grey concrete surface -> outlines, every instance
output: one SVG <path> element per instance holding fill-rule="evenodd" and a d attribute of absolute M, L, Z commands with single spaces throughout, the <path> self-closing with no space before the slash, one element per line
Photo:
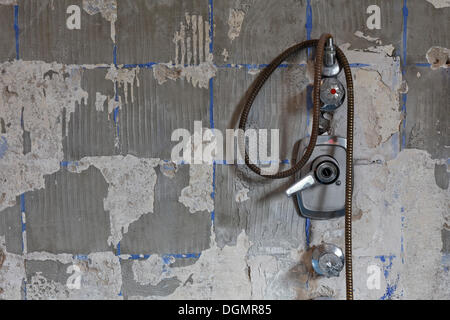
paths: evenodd
<path fill-rule="evenodd" d="M 142 285 L 132 278 L 133 274 L 132 265 L 135 262 L 132 260 L 121 260 L 121 268 L 126 272 L 122 272 L 123 289 L 122 293 L 125 299 L 129 298 L 131 296 L 158 296 L 163 297 L 168 294 L 173 293 L 180 284 L 180 281 L 175 277 L 163 280 L 156 285 L 146 284 L 148 285 Z"/>
<path fill-rule="evenodd" d="M 430 2 L 417 0 L 408 0 L 408 7 L 412 9 L 408 11 L 408 36 L 407 40 L 408 46 L 408 53 L 407 60 L 408 64 L 413 64 L 423 62 L 427 62 L 426 53 L 432 46 L 450 47 L 450 39 L 447 32 L 450 27 L 450 23 L 448 18 L 449 8 L 438 9 L 433 6 Z"/>
<path fill-rule="evenodd" d="M 73 1 L 27 0 L 21 2 L 21 9 L 19 17 L 20 28 L 21 58 L 25 60 L 40 60 L 48 62 L 56 61 L 60 63 L 71 64 L 86 64 L 109 63 L 113 62 L 113 42 L 110 35 L 110 23 L 104 19 L 99 15 L 90 15 L 83 10 L 81 0 Z M 66 27 L 66 20 L 68 16 L 64 13 L 69 5 L 78 5 L 81 9 L 81 23 L 84 29 L 76 30 L 68 30 Z M 82 30 L 90 30 L 86 33 Z"/>
<path fill-rule="evenodd" d="M 206 20 L 208 16 L 208 0 L 180 1 L 171 0 L 167 1 L 156 0 L 130 1 L 118 1 L 118 20 L 117 24 L 118 34 L 117 40 L 118 50 L 118 63 L 123 64 L 139 64 L 153 62 L 169 62 L 174 54 L 173 38 L 175 33 L 179 28 L 180 22 L 184 21 L 186 13 L 203 16 Z"/>
<path fill-rule="evenodd" d="M 302 41 L 306 38 L 306 31 L 305 27 L 306 19 L 306 1 L 289 0 L 280 2 L 266 1 L 245 0 L 243 1 L 235 1 L 230 7 L 230 3 L 225 1 L 218 1 L 214 3 L 214 28 L 215 32 L 214 43 L 214 54 L 217 64 L 267 64 L 283 50 L 290 46 Z M 230 13 L 233 9 L 244 13 L 245 16 L 240 29 L 247 30 L 232 41 L 228 35 Z M 228 61 L 224 61 L 222 54 L 224 48 L 230 53 Z"/>
<path fill-rule="evenodd" d="M 351 48 L 360 49 L 364 49 L 373 44 L 369 41 L 356 36 L 355 32 L 360 31 L 365 35 L 378 39 L 384 44 L 392 44 L 397 50 L 401 50 L 402 46 L 402 14 L 403 1 L 364 0 L 360 1 L 356 7 L 353 1 L 349 0 L 328 1 L 326 0 L 312 0 L 311 3 L 314 27 L 312 31 L 312 38 L 318 38 L 323 30 L 328 30 L 336 39 L 338 45 L 345 43 L 351 43 Z M 366 8 L 371 5 L 377 5 L 380 7 L 381 21 L 381 29 L 368 29 L 366 22 L 368 14 L 361 14 L 362 8 Z"/>
<path fill-rule="evenodd" d="M 0 61 L 5 61 L 14 59 L 16 56 L 16 45 L 14 27 L 14 8 L 11 6 L 0 6 L 0 19 L 3 25 L 1 34 L 0 35 L 0 43 L 2 43 L 0 50 Z"/>
<path fill-rule="evenodd" d="M 325 241 L 344 247 L 344 220 L 312 221 L 310 229 L 292 201 L 283 194 L 294 178 L 271 181 L 254 176 L 246 167 L 219 161 L 215 165 L 171 164 L 172 132 L 183 127 L 193 134 L 195 120 L 222 131 L 235 128 L 248 91 L 261 68 L 290 45 L 330 31 L 351 62 L 355 88 L 355 170 L 353 200 L 353 264 L 356 299 L 450 299 L 449 149 L 449 73 L 448 62 L 450 7 L 440 0 L 351 1 L 347 0 L 168 0 L 46 0 L 0 1 L 0 182 L 0 249 L 6 257 L 0 271 L 0 299 L 286 299 L 345 298 L 344 273 L 338 278 L 322 278 L 311 270 L 311 248 Z M 302 51 L 276 70 L 256 99 L 248 120 L 251 128 L 280 129 L 280 159 L 294 162 L 296 142 L 307 136 L 312 120 L 307 86 L 311 83 L 311 60 L 307 68 L 307 53 Z M 331 118 L 330 133 L 345 136 L 346 110 L 345 104 Z M 74 4 L 81 8 L 81 30 L 66 29 L 67 6 Z M 381 14 L 381 30 L 370 30 L 366 25 L 368 5 L 379 5 Z M 380 289 L 367 288 L 368 269 L 371 265 L 379 269 Z M 441 56 L 426 58 L 430 47 L 441 47 Z M 14 27 L 15 11 L 18 17 L 17 40 Z M 79 280 L 79 288 L 70 287 Z M 20 59 L 16 60 L 16 44 Z"/>
<path fill-rule="evenodd" d="M 134 88 L 134 102 L 129 96 L 127 102 L 123 101 L 124 107 L 120 113 L 120 124 L 119 131 L 121 154 L 131 154 L 141 157 L 161 158 L 167 160 L 171 159 L 171 150 L 167 145 L 172 145 L 171 136 L 174 129 L 183 128 L 193 132 L 194 128 L 194 121 L 202 121 L 203 127 L 209 127 L 209 96 L 207 90 L 196 88 L 184 81 L 169 82 L 162 86 L 158 85 L 151 69 L 140 69 L 138 74 L 139 86 Z M 123 88 L 119 88 L 119 95 L 124 96 Z"/>
<path fill-rule="evenodd" d="M 436 184 L 443 189 L 448 189 L 449 183 L 449 174 L 447 170 L 447 166 L 446 164 L 438 165 L 436 163 L 435 170 L 435 174 Z"/>
<path fill-rule="evenodd" d="M 62 121 L 67 125 L 62 129 L 63 141 L 63 147 L 65 158 L 68 161 L 81 159 L 86 156 L 101 156 L 114 155 L 116 152 L 114 145 L 116 134 L 116 129 L 114 124 L 108 111 L 108 101 L 106 100 L 103 105 L 103 111 L 96 111 L 96 101 L 95 97 L 97 92 L 112 99 L 114 98 L 114 85 L 111 81 L 105 80 L 106 69 L 94 69 L 92 70 L 84 70 L 82 76 L 81 87 L 88 92 L 90 98 L 87 102 L 77 106 L 74 113 L 67 115 L 64 111 Z M 67 136 L 65 133 L 67 129 Z"/>
<path fill-rule="evenodd" d="M 280 148 L 280 158 L 291 160 L 292 156 L 292 146 L 307 133 L 307 126 L 311 124 L 312 111 L 305 108 L 306 102 L 308 80 L 306 76 L 306 66 L 294 66 L 279 68 L 265 84 L 264 88 L 256 98 L 249 115 L 248 121 L 250 128 L 267 129 L 270 135 L 270 129 L 279 129 L 280 140 L 286 141 Z M 249 74 L 247 69 L 224 68 L 220 69 L 214 83 L 214 126 L 224 132 L 229 128 L 238 128 L 240 112 L 247 97 L 249 88 L 255 79 L 254 75 Z M 302 62 L 301 55 L 288 60 L 293 64 L 298 64 Z"/>
<path fill-rule="evenodd" d="M 71 173 L 64 169 L 55 174 L 45 177 L 45 189 L 31 192 L 26 194 L 25 205 L 29 214 L 27 221 L 27 242 L 28 252 L 41 251 L 57 253 L 88 254 L 92 252 L 109 250 L 107 243 L 108 231 L 104 226 L 109 226 L 109 215 L 104 211 L 102 199 L 106 197 L 107 186 L 101 174 L 97 168 L 91 167 L 80 174 Z"/>
<path fill-rule="evenodd" d="M 144 254 L 193 253 L 197 253 L 209 247 L 209 239 L 211 227 L 211 223 L 210 214 L 206 211 L 193 214 L 189 213 L 188 209 L 178 201 L 178 197 L 183 187 L 188 184 L 189 176 L 189 167 L 186 165 L 180 165 L 175 177 L 171 178 L 165 176 L 157 169 L 158 182 L 158 187 L 155 191 L 155 206 L 154 213 L 144 215 L 138 220 L 130 225 L 128 233 L 125 234 L 121 243 L 121 253 L 126 254 Z"/>
<path fill-rule="evenodd" d="M 285 201 L 284 191 L 293 183 L 293 179 L 287 179 L 270 182 L 259 180 L 255 181 L 248 177 L 248 170 L 243 172 L 234 166 L 218 166 L 216 173 L 216 182 L 217 188 L 215 206 L 216 204 L 216 233 L 219 246 L 230 245 L 235 245 L 238 234 L 244 229 L 249 238 L 263 246 L 275 246 L 280 243 L 288 247 L 295 248 L 304 244 L 304 219 L 299 216 L 292 198 Z M 229 198 L 234 198 L 240 187 L 236 183 L 237 178 L 252 187 L 248 195 L 250 200 L 240 203 Z"/>
<path fill-rule="evenodd" d="M 21 214 L 20 201 L 21 200 L 17 199 L 17 204 L 4 210 L 0 216 L 0 235 L 5 237 L 6 250 L 11 253 L 20 254 L 22 253 L 22 231 Z"/>
<path fill-rule="evenodd" d="M 450 117 L 447 111 L 448 103 L 450 100 L 450 94 L 447 89 L 450 85 L 449 71 L 444 69 L 436 70 L 430 70 L 427 68 L 412 66 L 407 68 L 406 79 L 409 88 L 407 96 L 406 107 L 406 127 L 404 130 L 406 137 L 406 146 L 409 148 L 417 148 L 426 150 L 431 154 L 433 158 L 446 159 L 450 157 L 449 142 L 449 129 Z"/>

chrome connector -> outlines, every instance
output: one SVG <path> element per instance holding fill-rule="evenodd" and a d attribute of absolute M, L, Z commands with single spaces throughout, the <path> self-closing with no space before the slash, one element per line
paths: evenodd
<path fill-rule="evenodd" d="M 323 61 L 324 63 L 322 71 L 322 75 L 325 77 L 333 77 L 338 75 L 341 69 L 336 57 L 336 50 L 334 44 L 333 38 L 328 38 L 328 39 L 324 49 L 324 56 Z"/>

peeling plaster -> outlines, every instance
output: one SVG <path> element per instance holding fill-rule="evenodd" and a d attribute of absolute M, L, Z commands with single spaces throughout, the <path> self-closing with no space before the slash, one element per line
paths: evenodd
<path fill-rule="evenodd" d="M 26 253 L 25 256 L 27 260 L 42 261 L 46 261 L 48 260 L 55 261 L 59 262 L 63 264 L 68 264 L 73 262 L 74 260 L 74 256 L 73 254 L 63 253 L 59 253 L 57 254 L 51 253 L 44 251 L 33 251 L 35 252 Z"/>
<path fill-rule="evenodd" d="M 354 140 L 355 150 L 354 159 L 365 159 L 371 161 L 393 159 L 399 151 L 396 142 L 392 139 L 398 139 L 399 127 L 402 119 L 400 107 L 399 93 L 407 91 L 407 85 L 402 79 L 399 57 L 390 57 L 386 52 L 386 46 L 373 48 L 370 52 L 355 50 L 348 50 L 348 46 L 344 45 L 343 49 L 348 59 L 354 63 L 362 63 L 362 61 L 372 61 L 369 66 L 352 70 L 354 82 L 355 105 Z M 334 113 L 331 125 L 331 133 L 340 136 L 346 136 L 347 113 L 346 108 L 340 108 Z"/>
<path fill-rule="evenodd" d="M 353 222 L 353 270 L 359 270 L 354 276 L 355 295 L 360 299 L 389 299 L 393 298 L 416 299 L 427 297 L 434 299 L 449 299 L 446 290 L 434 291 L 433 287 L 439 285 L 440 279 L 443 242 L 440 233 L 445 220 L 450 217 L 448 207 L 449 191 L 440 189 L 434 182 L 434 167 L 437 160 L 432 160 L 430 155 L 425 151 L 413 149 L 405 149 L 394 159 L 382 164 L 355 166 L 355 180 L 353 213 L 361 212 L 361 217 Z M 344 223 L 343 219 L 324 221 L 314 221 L 312 231 L 312 246 L 328 241 L 344 248 Z M 333 289 L 333 298 L 345 299 L 345 278 L 343 272 L 341 277 L 328 279 L 322 277 L 310 279 L 309 286 L 325 285 Z M 369 265 L 378 265 L 384 272 L 380 290 L 368 290 L 366 283 L 368 276 L 365 271 Z M 448 272 L 445 281 L 450 282 Z"/>
<path fill-rule="evenodd" d="M 425 0 L 430 3 L 434 6 L 434 7 L 438 9 L 448 7 L 450 7 L 450 0 Z"/>
<path fill-rule="evenodd" d="M 353 203 L 353 269 L 361 271 L 354 274 L 355 296 L 361 299 L 419 299 L 425 296 L 443 299 L 448 298 L 444 290 L 432 290 L 442 282 L 449 283 L 450 279 L 442 273 L 442 241 L 439 233 L 448 214 L 448 190 L 441 189 L 435 184 L 434 169 L 439 160 L 433 160 L 426 151 L 405 149 L 399 152 L 398 142 L 401 119 L 399 93 L 407 92 L 407 84 L 402 80 L 398 58 L 392 57 L 386 47 L 374 47 L 367 50 L 350 50 L 344 45 L 344 52 L 351 63 L 362 63 L 370 61 L 370 65 L 352 70 L 355 88 L 355 157 Z M 299 289 L 299 298 L 316 298 L 321 290 L 323 295 L 338 299 L 345 299 L 345 278 L 343 272 L 339 278 L 330 278 L 318 277 L 313 272 L 303 281 L 308 284 L 308 289 Z M 334 243 L 344 248 L 344 219 L 322 221 L 314 221 L 311 230 L 311 246 L 317 245 L 323 242 Z M 383 273 L 380 290 L 367 290 L 367 275 L 365 271 L 369 265 L 377 265 Z M 331 123 L 332 133 L 345 137 L 346 123 L 346 108 L 340 108 L 335 113 Z M 366 162 L 359 161 L 366 158 Z"/>
<path fill-rule="evenodd" d="M 176 173 L 178 170 L 178 165 L 175 163 L 171 161 L 163 160 L 161 160 L 159 164 L 159 167 L 162 174 L 167 177 L 171 178 L 175 177 Z"/>
<path fill-rule="evenodd" d="M 139 283 L 143 285 L 156 285 L 164 279 L 172 277 L 165 274 L 167 270 L 166 264 L 163 258 L 157 255 L 151 255 L 148 259 L 144 260 L 137 260 L 133 261 L 132 269 L 133 273 L 134 280 Z M 170 261 L 172 264 L 174 261 L 174 257 Z"/>
<path fill-rule="evenodd" d="M 173 66 L 169 63 L 167 64 L 159 64 L 154 66 L 153 69 L 153 73 L 154 77 L 160 85 L 164 83 L 168 80 L 172 80 L 174 81 L 180 78 L 181 77 L 182 69 L 181 67 L 178 68 Z"/>
<path fill-rule="evenodd" d="M 212 62 L 213 61 L 209 61 L 200 64 L 196 66 L 188 66 L 183 68 L 181 75 L 183 77 L 190 83 L 195 87 L 203 88 L 207 89 L 209 86 L 209 79 L 213 78 L 216 75 L 217 69 Z"/>
<path fill-rule="evenodd" d="M 139 87 L 139 80 L 138 76 L 139 71 L 139 67 L 130 69 L 117 68 L 113 66 L 108 69 L 105 79 L 110 80 L 114 82 L 117 82 L 120 87 L 123 87 L 125 103 L 129 103 L 128 94 L 128 87 L 130 87 L 130 99 L 133 104 L 134 100 L 134 84 L 136 80 L 136 86 Z M 116 86 L 115 88 L 115 96 L 118 95 Z M 119 107 L 121 107 L 121 103 L 119 103 Z"/>
<path fill-rule="evenodd" d="M 305 271 L 307 273 L 300 261 L 303 253 L 303 249 L 287 249 L 290 244 L 277 243 L 278 247 L 266 247 L 256 244 L 251 247 L 248 259 L 248 264 L 252 287 L 252 299 L 299 299 L 298 292 L 299 288 L 304 286 Z"/>
<path fill-rule="evenodd" d="M 267 255 L 263 255 L 249 258 L 248 264 L 250 268 L 250 276 L 252 284 L 252 299 L 262 300 L 268 298 L 267 286 L 279 271 L 277 259 L 273 256 Z"/>
<path fill-rule="evenodd" d="M 209 80 L 216 75 L 217 69 L 212 62 L 208 61 L 209 62 L 203 62 L 198 65 L 180 66 L 182 65 L 172 65 L 171 63 L 154 65 L 153 69 L 153 73 L 154 77 L 160 85 L 164 83 L 168 80 L 186 79 L 188 83 L 192 83 L 193 87 L 203 88 L 207 89 L 209 86 Z"/>
<path fill-rule="evenodd" d="M 224 48 L 222 52 L 222 54 L 224 62 L 228 61 L 229 55 L 229 54 L 226 48 Z"/>
<path fill-rule="evenodd" d="M 217 246 L 214 233 L 212 231 L 210 248 L 203 251 L 195 263 L 186 267 L 175 267 L 171 265 L 176 261 L 173 257 L 154 255 L 145 260 L 135 260 L 132 267 L 134 280 L 143 285 L 151 285 L 155 286 L 167 279 L 174 278 L 178 280 L 179 286 L 174 292 L 166 296 L 130 297 L 130 299 L 219 299 L 295 299 L 297 295 L 297 289 L 301 284 L 302 270 L 298 270 L 298 264 L 302 251 L 295 249 L 287 249 L 281 243 L 279 247 L 262 247 L 258 244 L 251 243 L 244 231 L 240 232 L 235 246 L 226 246 L 222 249 Z"/>
<path fill-rule="evenodd" d="M 0 0 L 0 5 L 17 5 L 17 0 Z"/>
<path fill-rule="evenodd" d="M 190 179 L 189 180 L 189 186 L 182 189 L 181 194 L 179 198 L 179 202 L 185 205 L 192 214 L 199 211 L 205 211 L 212 212 L 214 209 L 214 201 L 212 197 L 213 187 L 212 185 L 213 181 L 213 166 L 208 164 L 191 164 L 189 170 Z"/>
<path fill-rule="evenodd" d="M 248 196 L 248 192 L 250 191 L 249 186 L 248 184 L 241 179 L 237 177 L 235 179 L 235 201 L 239 203 L 250 199 Z"/>
<path fill-rule="evenodd" d="M 131 223 L 138 220 L 143 214 L 152 213 L 154 208 L 154 190 L 157 180 L 157 176 L 154 168 L 159 165 L 161 159 L 152 159 L 138 158 L 132 155 L 122 156 L 86 157 L 77 162 L 77 166 L 69 166 L 68 169 L 75 172 L 80 172 L 87 169 L 91 165 L 97 167 L 102 173 L 108 185 L 108 192 L 107 196 L 104 200 L 104 209 L 110 213 L 111 235 L 108 239 L 108 243 L 115 245 L 122 239 L 122 235 L 128 232 L 128 228 Z"/>
<path fill-rule="evenodd" d="M 1 138 L 7 142 L 8 148 L 3 154 L 0 163 L 0 179 L 2 183 L 0 187 L 0 211 L 16 203 L 16 196 L 28 191 L 44 188 L 44 176 L 60 170 L 60 163 L 63 159 L 62 140 L 67 131 L 62 134 L 63 122 L 62 112 L 65 108 L 67 120 L 77 104 L 86 103 L 89 94 L 81 89 L 81 81 L 82 71 L 80 67 L 34 61 L 14 61 L 0 64 L 1 75 L 0 80 L 0 115 L 6 126 L 6 133 L 1 133 Z M 23 155 L 23 131 L 30 131 L 31 151 Z"/>
<path fill-rule="evenodd" d="M 398 95 L 381 81 L 381 75 L 374 71 L 369 71 L 361 69 L 353 72 L 355 78 L 357 79 L 355 89 L 355 104 L 358 108 L 356 115 L 356 124 L 355 143 L 360 150 L 365 147 L 374 148 L 387 141 L 393 134 L 397 132 L 401 121 L 400 112 L 398 109 L 399 104 Z M 362 136 L 357 134 L 362 132 Z M 364 142 L 359 140 L 364 138 Z"/>
<path fill-rule="evenodd" d="M 116 42 L 116 36 L 115 23 L 117 19 L 117 0 L 83 0 L 83 7 L 84 11 L 90 15 L 94 15 L 100 13 L 102 17 L 111 23 L 111 38 L 114 43 Z"/>
<path fill-rule="evenodd" d="M 115 99 L 113 98 L 108 98 L 108 114 L 111 114 L 117 106 L 120 109 L 122 105 L 121 100 L 121 96 L 119 96 L 118 100 L 120 101 L 115 101 Z M 117 141 L 116 143 L 118 143 Z"/>
<path fill-rule="evenodd" d="M 256 75 L 260 73 L 261 69 L 257 68 L 249 68 L 248 72 L 247 73 L 251 75 Z"/>
<path fill-rule="evenodd" d="M 9 300 L 20 300 L 22 295 L 22 288 L 23 280 L 25 277 L 25 269 L 24 260 L 22 256 L 14 254 L 9 253 L 6 251 L 5 238 L 6 237 L 0 236 L 0 299 Z"/>
<path fill-rule="evenodd" d="M 362 38 L 368 41 L 372 42 L 376 42 L 376 44 L 381 45 L 382 43 L 382 42 L 379 38 L 373 37 L 366 35 L 364 35 L 364 33 L 360 31 L 357 31 L 353 34 L 356 36 L 360 38 Z"/>
<path fill-rule="evenodd" d="M 433 46 L 427 51 L 426 55 L 427 61 L 431 64 L 431 68 L 432 70 L 436 70 L 440 68 L 445 68 L 445 69 L 450 67 L 450 49 L 437 46 Z"/>
<path fill-rule="evenodd" d="M 242 300 L 251 298 L 251 284 L 248 273 L 247 259 L 246 257 L 250 244 L 247 236 L 243 230 L 237 238 L 236 246 L 226 246 L 222 249 L 217 246 L 214 233 L 212 233 L 211 240 L 211 247 L 203 251 L 197 261 L 192 265 L 184 267 L 172 267 L 167 264 L 163 273 L 163 267 L 162 257 L 157 257 L 143 261 L 134 261 L 133 271 L 135 279 L 140 279 L 142 283 L 158 283 L 164 279 L 175 277 L 180 281 L 180 286 L 171 294 L 167 296 L 149 296 L 148 299 L 185 299 L 188 297 L 191 299 L 223 299 Z M 159 277 L 149 276 L 152 271 Z M 132 299 L 138 299 L 142 297 L 129 297 Z"/>
<path fill-rule="evenodd" d="M 228 37 L 230 41 L 231 42 L 238 37 L 241 31 L 242 24 L 245 16 L 245 12 L 241 10 L 235 9 L 230 9 L 229 13 L 228 24 L 229 28 L 228 33 Z"/>
<path fill-rule="evenodd" d="M 175 45 L 175 54 L 174 63 L 159 63 L 153 67 L 153 74 L 159 85 L 164 83 L 168 80 L 184 79 L 195 87 L 208 89 L 209 85 L 209 80 L 216 75 L 217 69 L 213 62 L 213 55 L 209 52 L 209 47 L 211 40 L 209 33 L 210 26 L 208 20 L 199 15 L 192 15 L 185 13 L 185 21 L 180 23 L 180 29 L 174 35 L 173 41 Z"/>
<path fill-rule="evenodd" d="M 26 286 L 27 288 L 27 295 L 30 300 L 59 300 L 63 298 L 67 298 L 68 294 L 68 288 L 61 284 L 55 281 L 47 279 L 43 276 L 41 272 L 38 272 L 32 276 L 29 282 Z"/>
<path fill-rule="evenodd" d="M 108 97 L 104 95 L 99 92 L 96 92 L 96 97 L 95 106 L 97 111 L 103 111 L 104 109 L 104 104 Z"/>
<path fill-rule="evenodd" d="M 63 263 L 70 263 L 78 268 L 80 272 L 74 273 L 68 269 L 68 273 L 74 276 L 80 276 L 80 288 L 70 289 L 66 283 L 62 283 L 45 278 L 40 271 L 31 275 L 30 280 L 26 285 L 27 291 L 27 299 L 31 300 L 66 299 L 76 300 L 105 299 L 123 299 L 118 294 L 121 289 L 122 283 L 121 268 L 119 258 L 111 252 L 96 252 L 89 255 L 82 259 L 77 259 L 76 256 L 69 261 L 67 261 L 66 255 L 63 254 Z M 51 260 L 58 261 L 60 255 L 55 255 L 44 260 Z"/>

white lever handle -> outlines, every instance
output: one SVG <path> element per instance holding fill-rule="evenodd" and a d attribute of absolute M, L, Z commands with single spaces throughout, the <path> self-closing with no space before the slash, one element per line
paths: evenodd
<path fill-rule="evenodd" d="M 299 192 L 303 190 L 311 187 L 317 183 L 318 183 L 314 176 L 314 172 L 310 172 L 310 173 L 286 190 L 286 195 L 289 197 L 293 195 L 295 193 Z"/>

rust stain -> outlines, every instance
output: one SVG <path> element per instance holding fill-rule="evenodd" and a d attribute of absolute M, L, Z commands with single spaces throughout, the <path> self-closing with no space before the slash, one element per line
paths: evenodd
<path fill-rule="evenodd" d="M 363 212 L 360 208 L 355 215 L 354 213 L 352 217 L 352 221 L 355 221 L 360 220 L 363 214 Z"/>

